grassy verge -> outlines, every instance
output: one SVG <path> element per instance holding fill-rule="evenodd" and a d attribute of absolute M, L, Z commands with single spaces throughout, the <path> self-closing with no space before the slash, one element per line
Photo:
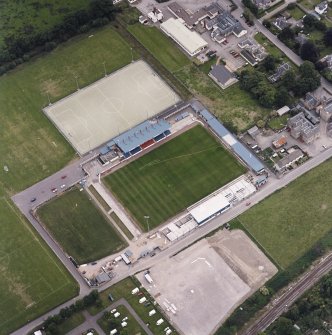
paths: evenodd
<path fill-rule="evenodd" d="M 94 205 L 85 193 L 81 192 L 77 189 L 75 189 L 46 204 L 38 210 L 38 215 L 43 223 L 68 254 L 73 257 L 80 264 L 96 260 L 120 250 L 125 247 L 125 243 L 101 212 Z"/>
<path fill-rule="evenodd" d="M 216 85 L 212 80 L 195 65 L 189 65 L 174 74 L 182 83 L 188 87 L 190 91 L 204 103 L 210 111 L 219 116 L 223 122 L 233 131 L 243 131 L 249 128 L 253 125 L 260 119 L 264 119 L 269 115 L 269 110 L 261 107 L 257 103 L 247 92 L 240 89 L 239 82 L 233 85 L 225 90 L 223 90 Z"/>
<path fill-rule="evenodd" d="M 144 230 L 148 230 L 144 215 L 150 215 L 149 224 L 150 230 L 179 212 L 245 172 L 245 168 L 237 162 L 233 156 L 227 151 L 200 125 L 182 134 L 121 169 L 104 178 L 105 183 L 120 200 Z"/>
<path fill-rule="evenodd" d="M 85 318 L 83 314 L 81 313 L 76 313 L 66 320 L 60 325 L 58 327 L 58 333 L 61 334 L 66 334 L 70 331 L 74 329 L 80 325 L 84 322 L 85 322 Z"/>
<path fill-rule="evenodd" d="M 110 216 L 115 222 L 122 231 L 127 237 L 130 240 L 132 240 L 134 237 L 128 229 L 116 214 L 117 213 L 114 212 L 110 213 Z"/>
<path fill-rule="evenodd" d="M 5 335 L 25 324 L 26 322 L 35 318 L 78 294 L 78 289 L 77 284 L 57 258 L 50 250 L 39 236 L 20 215 L 10 202 L 0 197 L 0 223 L 1 250 L 0 267 L 1 271 L 0 282 L 0 334 Z"/>
<path fill-rule="evenodd" d="M 97 322 L 106 334 L 110 334 L 109 333 L 112 329 L 116 329 L 120 330 L 120 335 L 122 329 L 128 334 L 135 334 L 146 335 L 145 331 L 142 328 L 126 308 L 126 307 L 121 305 L 116 308 L 116 309 L 120 314 L 121 315 L 117 318 L 114 317 L 114 314 L 108 313 L 98 320 Z M 123 328 L 121 326 L 121 320 L 126 317 L 129 318 L 125 321 L 128 325 Z"/>
<path fill-rule="evenodd" d="M 139 304 L 138 300 L 140 297 L 136 295 L 132 295 L 131 292 L 135 287 L 140 287 L 140 283 L 134 278 L 129 277 L 107 289 L 100 294 L 100 296 L 102 303 L 100 307 L 94 306 L 88 309 L 90 314 L 94 315 L 101 311 L 113 303 L 108 299 L 108 295 L 111 293 L 115 301 L 121 298 L 125 298 L 143 321 L 150 324 L 149 328 L 154 335 L 163 335 L 166 333 L 162 330 L 168 326 L 172 328 L 165 318 L 165 317 L 160 311 L 158 306 L 152 304 L 146 307 L 144 304 Z M 141 288 L 141 291 L 144 292 L 144 296 L 152 303 L 152 299 L 149 295 L 148 292 Z M 162 325 L 158 326 L 156 325 L 156 321 L 162 317 L 165 321 Z M 148 314 L 151 309 L 156 309 L 156 313 L 151 318 Z M 177 335 L 177 331 L 173 330 L 172 334 Z"/>
<path fill-rule="evenodd" d="M 106 212 L 110 211 L 111 209 L 111 208 L 106 202 L 103 198 L 96 190 L 92 184 L 90 187 L 89 185 L 89 190 L 96 199 L 98 202 Z"/>

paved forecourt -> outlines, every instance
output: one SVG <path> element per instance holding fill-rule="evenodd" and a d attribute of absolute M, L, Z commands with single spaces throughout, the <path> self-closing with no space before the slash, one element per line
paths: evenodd
<path fill-rule="evenodd" d="M 114 137 L 149 118 L 154 116 L 180 101 L 179 96 L 152 70 L 148 64 L 141 60 L 128 65 L 108 76 L 44 109 L 46 114 L 73 146 L 79 154 L 83 155 Z"/>

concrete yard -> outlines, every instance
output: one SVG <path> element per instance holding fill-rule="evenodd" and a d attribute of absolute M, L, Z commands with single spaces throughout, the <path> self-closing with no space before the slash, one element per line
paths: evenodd
<path fill-rule="evenodd" d="M 181 98 L 143 61 L 137 61 L 115 72 L 108 76 L 44 109 L 46 114 L 77 151 L 81 156 L 116 136 L 149 118 L 151 118 L 177 103 Z"/>
<path fill-rule="evenodd" d="M 153 284 L 149 284 L 144 277 L 144 273 L 139 273 L 137 277 L 165 311 L 172 322 L 183 334 L 204 335 L 212 334 L 239 304 L 255 291 L 277 272 L 276 268 L 252 241 L 247 237 L 243 231 L 230 231 L 224 230 L 218 232 L 212 237 L 202 240 L 173 257 L 151 268 L 150 275 L 153 280 Z"/>

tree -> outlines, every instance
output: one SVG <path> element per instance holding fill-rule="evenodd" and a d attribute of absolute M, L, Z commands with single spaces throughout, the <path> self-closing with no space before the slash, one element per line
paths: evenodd
<path fill-rule="evenodd" d="M 284 87 L 282 86 L 277 90 L 275 98 L 275 103 L 276 107 L 280 108 L 286 105 L 287 105 L 291 104 L 292 100 L 287 89 Z"/>
<path fill-rule="evenodd" d="M 301 46 L 300 51 L 300 55 L 303 60 L 307 60 L 312 62 L 315 63 L 318 61 L 319 57 L 319 51 L 315 44 L 314 43 L 310 41 L 307 41 Z"/>
<path fill-rule="evenodd" d="M 275 323 L 273 329 L 274 327 L 275 333 L 277 335 L 291 335 L 295 333 L 293 325 L 291 320 L 287 318 L 283 317 L 280 317 Z"/>
<path fill-rule="evenodd" d="M 310 14 L 307 14 L 303 19 L 303 23 L 305 28 L 308 30 L 312 30 L 316 25 L 318 20 L 317 19 L 317 18 Z"/>
<path fill-rule="evenodd" d="M 284 87 L 289 91 L 291 91 L 294 87 L 296 81 L 296 77 L 295 73 L 292 69 L 288 71 L 287 71 L 284 75 L 282 79 L 282 85 L 280 85 Z"/>
<path fill-rule="evenodd" d="M 327 29 L 324 35 L 324 42 L 326 46 L 332 46 L 332 28 L 328 28 L 330 29 Z"/>
<path fill-rule="evenodd" d="M 289 27 L 286 27 L 279 33 L 278 38 L 283 42 L 285 42 L 289 40 L 294 40 L 295 36 L 294 30 Z"/>
<path fill-rule="evenodd" d="M 264 60 L 262 64 L 266 71 L 274 71 L 276 67 L 276 65 L 277 59 L 272 55 L 268 55 Z"/>

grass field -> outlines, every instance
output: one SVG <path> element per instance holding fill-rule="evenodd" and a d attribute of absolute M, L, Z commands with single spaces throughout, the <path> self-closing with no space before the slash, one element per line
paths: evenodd
<path fill-rule="evenodd" d="M 332 206 L 331 202 L 332 194 L 332 161 L 330 160 L 306 174 L 271 196 L 242 215 L 238 219 L 245 227 L 263 247 L 274 260 L 284 269 L 293 263 L 308 250 L 322 237 L 332 229 Z"/>
<path fill-rule="evenodd" d="M 114 318 L 113 314 L 108 320 L 103 317 L 98 320 L 97 322 L 103 330 L 104 330 L 105 334 L 109 334 L 110 332 L 114 327 L 110 328 L 109 324 L 110 322 L 111 321 L 119 323 L 121 323 L 121 319 L 125 317 L 129 317 L 127 321 L 126 319 L 127 325 L 125 328 L 126 332 L 126 334 L 141 335 L 146 335 L 145 331 L 142 328 L 138 323 L 131 315 L 125 306 L 121 305 L 116 308 L 116 309 L 120 314 L 120 319 Z M 119 329 L 122 327 L 117 327 L 115 328 Z"/>
<path fill-rule="evenodd" d="M 171 72 L 177 71 L 190 62 L 189 58 L 175 45 L 173 41 L 164 34 L 159 31 L 156 27 L 148 27 L 138 23 L 134 25 L 128 26 L 128 30 L 140 43 L 144 45 L 147 50 L 163 65 Z"/>
<path fill-rule="evenodd" d="M 284 114 L 284 115 L 277 117 L 272 118 L 268 123 L 268 126 L 274 130 L 279 130 L 285 127 L 289 118 L 289 114 Z"/>
<path fill-rule="evenodd" d="M 118 233 L 111 225 L 99 210 L 95 206 L 86 193 L 81 192 L 76 188 L 41 207 L 38 211 L 38 215 L 42 222 L 56 239 L 62 246 L 66 253 L 73 257 L 80 264 L 96 260 L 122 249 L 125 245 Z"/>
<path fill-rule="evenodd" d="M 9 167 L 9 173 L 5 173 L 2 167 L 0 171 L 0 182 L 10 193 L 20 190 L 49 175 L 64 166 L 68 161 L 74 157 L 74 151 L 41 111 L 41 108 L 47 104 L 47 91 L 49 94 L 52 102 L 75 91 L 75 85 L 74 74 L 79 75 L 78 81 L 81 87 L 93 82 L 103 76 L 103 60 L 109 73 L 131 62 L 130 46 L 111 28 L 105 28 L 90 38 L 83 36 L 64 44 L 48 55 L 33 62 L 26 64 L 5 76 L 0 78 L 0 103 L 1 107 L 0 116 L 0 153 L 1 161 Z"/>
<path fill-rule="evenodd" d="M 4 0 L 0 2 L 0 49 L 2 46 L 4 36 L 34 36 L 39 33 L 47 31 L 54 27 L 58 23 L 62 22 L 64 17 L 79 10 L 87 8 L 91 1 L 81 0 L 73 0 L 69 1 L 63 0 L 59 0 L 55 2 L 51 2 L 36 0 L 28 0 L 20 1 Z"/>
<path fill-rule="evenodd" d="M 56 257 L 44 243 L 37 234 L 17 212 L 17 211 L 5 198 L 0 198 L 0 305 L 0 334 L 4 335 L 24 324 L 26 322 L 33 319 L 46 311 L 78 294 L 78 288 L 76 283 L 66 270 L 59 262 Z"/>
<path fill-rule="evenodd" d="M 106 184 L 119 199 L 133 216 L 141 225 L 143 229 L 148 230 L 143 216 L 150 215 L 150 228 L 155 227 L 187 207 L 245 172 L 245 168 L 227 151 L 200 125 L 192 129 L 168 142 L 125 167 L 104 178 Z"/>

